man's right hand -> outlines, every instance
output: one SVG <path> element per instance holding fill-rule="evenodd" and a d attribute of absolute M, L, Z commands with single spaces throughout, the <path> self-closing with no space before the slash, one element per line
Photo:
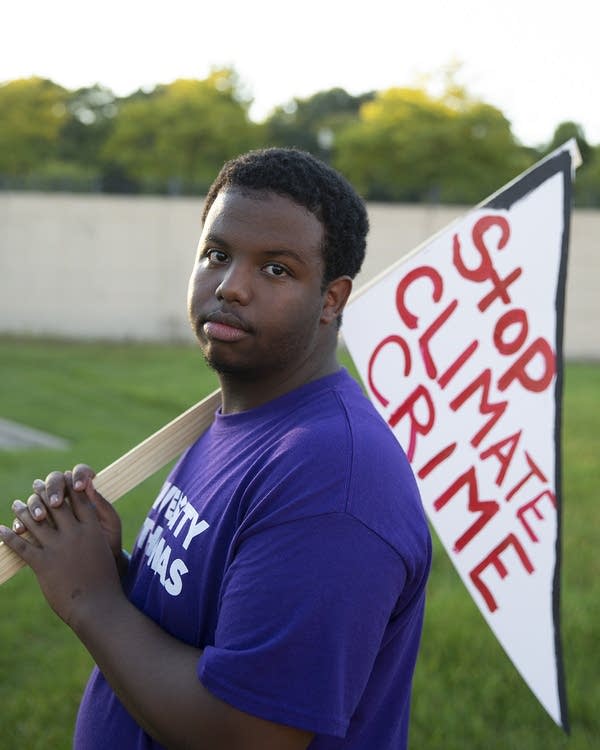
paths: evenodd
<path fill-rule="evenodd" d="M 51 472 L 44 480 L 38 479 L 34 480 L 33 485 L 34 494 L 30 496 L 27 502 L 32 518 L 38 522 L 49 520 L 48 508 L 59 508 L 74 492 L 84 494 L 93 506 L 95 510 L 106 539 L 109 544 L 121 573 L 126 563 L 123 557 L 121 534 L 121 520 L 115 509 L 101 494 L 97 492 L 93 484 L 94 470 L 86 464 L 77 464 L 73 470 L 64 472 L 56 471 Z M 26 529 L 19 520 L 15 519 L 13 530 L 18 534 L 23 534 Z"/>

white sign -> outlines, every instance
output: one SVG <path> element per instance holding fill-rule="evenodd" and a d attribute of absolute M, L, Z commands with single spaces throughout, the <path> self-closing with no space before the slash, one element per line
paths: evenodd
<path fill-rule="evenodd" d="M 397 436 L 415 471 L 428 517 L 469 592 L 513 663 L 552 718 L 566 729 L 567 723 L 558 619 L 560 542 L 560 409 L 562 389 L 562 321 L 568 240 L 573 153 L 566 145 L 425 244 L 357 295 L 344 312 L 344 339 L 372 401 Z"/>

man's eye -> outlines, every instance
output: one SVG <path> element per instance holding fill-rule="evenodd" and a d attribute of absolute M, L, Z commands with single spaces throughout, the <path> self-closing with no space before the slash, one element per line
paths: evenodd
<path fill-rule="evenodd" d="M 283 266 L 277 263 L 269 263 L 263 267 L 267 274 L 278 277 L 282 276 L 289 275 L 287 269 Z"/>
<path fill-rule="evenodd" d="M 204 257 L 211 263 L 219 264 L 227 262 L 228 258 L 227 254 L 223 251 L 219 249 L 215 248 L 210 248 L 204 252 Z"/>

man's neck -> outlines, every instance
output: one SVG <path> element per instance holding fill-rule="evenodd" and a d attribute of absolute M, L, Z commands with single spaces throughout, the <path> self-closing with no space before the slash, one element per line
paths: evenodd
<path fill-rule="evenodd" d="M 334 373 L 341 369 L 335 351 L 331 356 L 317 367 L 311 368 L 302 368 L 283 379 L 274 376 L 254 378 L 230 373 L 219 373 L 222 396 L 222 414 L 229 414 L 238 413 L 258 407 L 308 383 Z"/>

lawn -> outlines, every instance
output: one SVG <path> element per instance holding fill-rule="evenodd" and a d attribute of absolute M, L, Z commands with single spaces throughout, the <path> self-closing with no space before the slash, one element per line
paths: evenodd
<path fill-rule="evenodd" d="M 598 523 L 597 497 L 600 480 L 600 365 L 571 363 L 566 368 L 564 401 L 562 627 L 571 730 L 568 738 L 545 713 L 494 640 L 437 541 L 421 655 L 416 674 L 410 746 L 415 750 L 544 750 L 600 748 L 600 557 L 596 551 Z M 0 415 L 67 438 L 72 446 L 66 451 L 34 450 L 0 453 L 1 522 L 10 520 L 9 503 L 16 497 L 26 497 L 32 480 L 55 468 L 66 468 L 82 460 L 100 469 L 215 387 L 217 382 L 193 347 L 121 344 L 115 345 L 0 339 L 0 357 L 3 386 L 0 396 Z M 70 748 L 73 720 L 92 661 L 77 640 L 47 608 L 31 573 L 25 569 L 0 588 L 0 715 L 2 719 L 0 750 L 60 750 Z M 130 546 L 148 505 L 165 476 L 162 470 L 119 502 L 126 545 Z"/>

